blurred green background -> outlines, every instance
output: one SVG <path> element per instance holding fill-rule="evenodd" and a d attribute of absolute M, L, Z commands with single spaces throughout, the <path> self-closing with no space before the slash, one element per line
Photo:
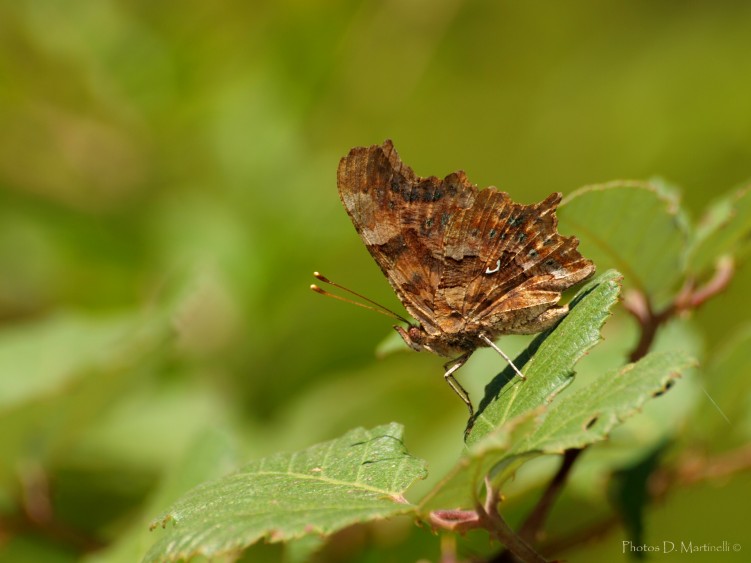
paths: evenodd
<path fill-rule="evenodd" d="M 226 442 L 233 456 L 202 460 L 218 476 L 245 460 L 335 437 L 353 426 L 404 422 L 409 449 L 429 461 L 437 476 L 460 452 L 465 409 L 440 378 L 440 360 L 425 354 L 394 354 L 376 361 L 373 350 L 391 330 L 388 320 L 314 295 L 308 289 L 313 269 L 396 309 L 398 302 L 354 230 L 337 197 L 335 175 L 338 160 L 352 147 L 392 139 L 404 160 L 423 176 L 464 169 L 475 184 L 499 186 L 524 204 L 587 184 L 622 178 L 664 177 L 682 188 L 688 214 L 698 218 L 708 202 L 751 177 L 751 3 L 742 1 L 688 2 L 647 0 L 490 2 L 452 0 L 139 2 L 37 0 L 0 4 L 0 560 L 76 560 L 87 553 L 110 557 L 119 540 L 142 529 L 174 499 L 148 504 L 173 470 L 193 459 L 190 448 L 207 435 Z M 709 488 L 671 497 L 652 518 L 652 538 L 661 541 L 669 525 L 733 521 L 742 509 L 736 499 L 751 488 L 747 477 L 714 495 Z M 730 289 L 696 316 L 710 351 L 747 320 L 749 267 L 742 267 Z M 438 559 L 438 539 L 408 523 L 388 535 L 394 560 Z M 499 360 L 479 354 L 461 375 L 476 400 Z M 618 559 L 623 532 L 617 530 L 594 553 L 570 552 L 571 561 Z M 345 538 L 344 560 L 366 553 L 377 532 Z M 277 547 L 260 546 L 255 560 L 280 556 Z"/>

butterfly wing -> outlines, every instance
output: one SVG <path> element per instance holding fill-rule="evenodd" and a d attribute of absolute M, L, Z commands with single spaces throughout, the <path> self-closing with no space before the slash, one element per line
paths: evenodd
<path fill-rule="evenodd" d="M 447 309 L 460 311 L 464 330 L 469 332 L 485 330 L 493 335 L 539 332 L 557 320 L 566 311 L 556 307 L 562 291 L 589 277 L 594 271 L 594 264 L 580 255 L 577 250 L 578 240 L 574 237 L 563 237 L 557 231 L 556 208 L 561 199 L 561 193 L 554 193 L 540 203 L 526 206 L 512 202 L 506 193 L 490 188 L 480 191 L 473 206 L 463 212 L 461 220 L 451 225 L 444 245 L 448 264 L 458 264 L 458 270 L 445 272 L 439 291 L 444 295 Z"/>
<path fill-rule="evenodd" d="M 430 335 L 443 333 L 435 319 L 436 291 L 442 278 L 444 266 L 443 240 L 456 214 L 472 208 L 477 192 L 461 172 L 453 174 L 442 180 L 435 177 L 419 178 L 400 159 L 390 140 L 380 145 L 353 148 L 341 161 L 338 170 L 338 185 L 340 197 L 354 225 L 371 254 L 384 273 L 408 312 L 417 320 Z"/>
<path fill-rule="evenodd" d="M 493 335 L 538 332 L 554 322 L 565 310 L 555 307 L 563 291 L 592 274 L 595 266 L 576 251 L 577 238 L 558 235 L 555 209 L 561 197 L 557 192 L 535 205 L 523 205 L 512 202 L 508 195 L 493 188 L 478 191 L 467 179 L 463 172 L 456 172 L 443 179 L 434 177 L 420 178 L 401 161 L 391 142 L 387 140 L 383 144 L 353 149 L 339 164 L 338 181 L 340 197 L 359 234 L 407 310 L 432 335 L 485 332 Z"/>

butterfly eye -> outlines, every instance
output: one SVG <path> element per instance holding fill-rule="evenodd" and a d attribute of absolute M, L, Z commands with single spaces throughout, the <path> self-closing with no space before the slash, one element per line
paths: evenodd
<path fill-rule="evenodd" d="M 420 328 L 412 326 L 409 329 L 408 333 L 412 341 L 416 343 L 421 343 L 424 339 L 424 332 Z"/>
<path fill-rule="evenodd" d="M 422 351 L 423 332 L 418 328 L 413 326 L 406 330 L 400 326 L 394 326 L 394 328 L 410 348 L 416 351 Z"/>

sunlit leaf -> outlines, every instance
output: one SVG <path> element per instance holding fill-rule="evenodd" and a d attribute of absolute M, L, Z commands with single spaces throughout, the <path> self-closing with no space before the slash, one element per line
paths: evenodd
<path fill-rule="evenodd" d="M 472 508 L 485 475 L 494 475 L 497 482 L 502 482 L 527 460 L 542 454 L 563 453 L 566 449 L 580 448 L 602 440 L 620 423 L 640 410 L 644 403 L 665 390 L 670 382 L 694 362 L 681 353 L 651 353 L 635 364 L 630 364 L 617 372 L 604 374 L 585 388 L 558 398 L 548 407 L 541 406 L 504 423 L 470 446 L 459 462 L 419 504 L 422 512 L 438 509 Z"/>
<path fill-rule="evenodd" d="M 519 454 L 529 452 L 562 453 L 569 448 L 580 448 L 605 438 L 612 429 L 626 418 L 639 410 L 646 401 L 667 388 L 668 384 L 684 370 L 694 364 L 693 360 L 680 351 L 649 354 L 637 362 L 626 366 L 614 372 L 605 373 L 585 387 L 571 394 L 564 394 L 551 405 L 540 426 L 531 434 L 514 446 L 513 453 Z"/>
<path fill-rule="evenodd" d="M 569 315 L 553 330 L 538 337 L 517 360 L 528 379 L 522 382 L 508 368 L 489 385 L 483 407 L 467 439 L 468 449 L 459 462 L 420 503 L 421 511 L 472 507 L 479 492 L 478 488 L 486 474 L 493 474 L 500 482 L 531 457 L 547 453 L 560 453 L 570 448 L 579 448 L 603 439 L 618 424 L 641 408 L 645 401 L 666 388 L 668 382 L 692 362 L 684 353 L 672 352 L 648 355 L 639 362 L 618 370 L 599 375 L 573 393 L 556 396 L 572 381 L 574 365 L 583 354 L 598 342 L 600 329 L 619 293 L 619 274 L 611 270 L 584 286 L 572 303 Z"/>
<path fill-rule="evenodd" d="M 403 493 L 412 482 L 426 475 L 425 463 L 407 453 L 402 442 L 402 426 L 393 423 L 369 430 L 355 429 L 340 438 L 289 454 L 278 454 L 250 464 L 241 470 L 222 479 L 199 486 L 182 497 L 160 520 L 166 531 L 158 531 L 162 536 L 146 556 L 146 561 L 176 560 L 200 554 L 209 557 L 239 551 L 262 538 L 272 542 L 294 539 L 312 533 L 329 534 L 354 523 L 410 512 L 416 508 L 404 499 Z"/>
<path fill-rule="evenodd" d="M 583 286 L 572 301 L 568 315 L 554 328 L 538 336 L 514 362 L 521 369 L 528 380 L 522 382 L 509 366 L 488 385 L 473 426 L 467 438 L 468 445 L 478 441 L 484 434 L 523 413 L 545 404 L 572 381 L 575 363 L 600 340 L 600 329 L 617 301 L 620 290 L 620 273 L 610 270 Z"/>
<path fill-rule="evenodd" d="M 515 361 L 516 365 L 522 368 L 528 380 L 521 382 L 509 366 L 489 384 L 474 423 L 467 436 L 468 450 L 458 463 L 420 503 L 422 510 L 471 507 L 477 485 L 484 475 L 533 428 L 542 408 L 559 392 L 572 381 L 574 364 L 600 340 L 600 328 L 610 313 L 610 308 L 617 302 L 620 276 L 618 272 L 608 271 L 582 287 L 570 305 L 570 312 L 555 328 L 537 337 Z"/>

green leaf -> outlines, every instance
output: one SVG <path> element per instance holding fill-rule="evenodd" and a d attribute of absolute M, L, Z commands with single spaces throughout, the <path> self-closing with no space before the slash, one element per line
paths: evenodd
<path fill-rule="evenodd" d="M 570 448 L 580 448 L 604 439 L 613 428 L 640 410 L 646 401 L 666 390 L 673 379 L 694 362 L 681 352 L 666 352 L 647 355 L 635 364 L 630 364 L 619 370 L 601 375 L 588 386 L 568 395 L 564 394 L 548 407 L 542 406 L 522 414 L 486 434 L 469 448 L 457 464 L 420 503 L 420 512 L 424 513 L 441 508 L 472 508 L 485 475 L 491 475 L 496 484 L 500 484 L 525 462 L 541 454 L 558 454 Z"/>
<path fill-rule="evenodd" d="M 420 511 L 424 514 L 435 509 L 472 508 L 485 475 L 491 475 L 497 484 L 502 482 L 526 461 L 541 454 L 560 453 L 570 448 L 580 448 L 605 438 L 614 427 L 639 410 L 648 399 L 665 390 L 672 379 L 693 362 L 682 351 L 650 354 L 637 363 L 596 376 L 586 385 L 572 393 L 557 395 L 574 377 L 573 367 L 580 357 L 600 340 L 599 331 L 617 299 L 619 289 L 617 272 L 609 271 L 583 287 L 572 303 L 569 315 L 551 331 L 538 337 L 516 361 L 523 366 L 527 381 L 519 381 L 508 368 L 488 386 L 488 402 L 468 436 L 468 449 L 457 464 L 420 502 Z M 506 386 L 495 392 L 505 382 Z"/>
<path fill-rule="evenodd" d="M 617 301 L 620 289 L 620 273 L 610 270 L 583 286 L 572 301 L 568 315 L 554 328 L 538 336 L 522 354 L 515 360 L 515 364 L 522 369 L 528 380 L 523 381 L 517 377 L 509 366 L 486 387 L 486 394 L 481 403 L 472 428 L 467 437 L 467 444 L 473 444 L 491 430 L 524 413 L 545 404 L 570 383 L 574 375 L 574 366 L 579 359 L 600 340 L 600 329 Z"/>
<path fill-rule="evenodd" d="M 521 382 L 509 366 L 488 385 L 473 425 L 465 439 L 469 449 L 456 465 L 419 503 L 422 512 L 440 508 L 465 508 L 473 505 L 478 483 L 493 466 L 539 423 L 538 418 L 546 404 L 572 381 L 574 364 L 600 340 L 600 329 L 618 298 L 620 274 L 615 271 L 608 271 L 582 287 L 570 304 L 570 312 L 556 327 L 538 336 L 522 354 L 515 359 L 515 364 L 523 369 L 528 381 Z"/>
<path fill-rule="evenodd" d="M 404 500 L 403 493 L 415 480 L 426 476 L 425 462 L 407 454 L 402 441 L 403 428 L 393 422 L 370 430 L 354 429 L 340 438 L 293 453 L 278 454 L 250 464 L 241 470 L 219 480 L 201 485 L 189 492 L 152 526 L 172 524 L 147 554 L 145 561 L 175 560 L 200 554 L 210 557 L 242 550 L 262 538 L 274 542 L 298 538 L 310 533 L 329 534 L 354 523 L 415 511 L 415 507 Z"/>
<path fill-rule="evenodd" d="M 589 186 L 576 191 L 565 199 L 558 212 L 561 231 L 575 233 L 579 239 L 581 253 L 595 262 L 599 268 L 616 268 L 624 274 L 624 286 L 637 289 L 647 295 L 658 308 L 668 303 L 682 278 L 687 234 L 676 200 L 650 183 L 616 182 L 608 184 Z"/>
<path fill-rule="evenodd" d="M 695 239 L 689 252 L 688 264 L 691 272 L 697 274 L 713 267 L 718 258 L 725 254 L 733 253 L 741 242 L 748 239 L 751 234 L 751 185 L 734 193 L 721 198 L 711 205 L 697 231 Z"/>
<path fill-rule="evenodd" d="M 695 365 L 694 361 L 682 352 L 651 353 L 637 362 L 615 371 L 604 373 L 585 388 L 561 397 L 550 407 L 541 424 L 534 432 L 515 445 L 511 453 L 522 454 L 533 452 L 562 453 L 569 448 L 580 448 L 605 438 L 612 429 L 629 416 L 637 412 L 648 399 L 666 390 L 670 382 L 688 367 Z"/>

